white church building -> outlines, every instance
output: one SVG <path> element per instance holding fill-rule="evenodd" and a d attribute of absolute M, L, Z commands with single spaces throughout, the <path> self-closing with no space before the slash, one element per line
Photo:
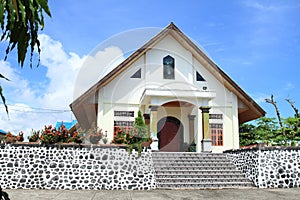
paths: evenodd
<path fill-rule="evenodd" d="M 178 152 L 179 151 L 186 151 L 191 144 L 196 143 L 196 152 L 221 152 L 225 150 L 239 148 L 239 124 L 264 116 L 266 112 L 221 69 L 174 24 L 170 24 L 121 63 L 73 102 L 70 106 L 80 125 L 83 129 L 87 129 L 93 124 L 107 132 L 109 141 L 113 140 L 115 127 L 132 126 L 139 109 L 143 114 L 147 125 L 154 141 L 151 146 L 153 150 Z"/>

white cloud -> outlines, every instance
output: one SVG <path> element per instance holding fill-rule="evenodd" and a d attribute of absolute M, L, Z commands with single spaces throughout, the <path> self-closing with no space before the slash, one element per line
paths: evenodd
<path fill-rule="evenodd" d="M 45 79 L 48 79 L 47 85 L 41 85 L 42 89 L 35 84 L 30 84 L 30 77 L 22 77 L 18 70 L 23 70 L 18 67 L 14 67 L 8 62 L 0 61 L 0 71 L 13 81 L 9 81 L 0 80 L 9 106 L 9 119 L 4 110 L 4 107 L 1 107 L 0 118 L 0 129 L 13 132 L 15 135 L 20 131 L 25 132 L 25 138 L 31 133 L 31 129 L 38 130 L 49 124 L 55 125 L 56 121 L 70 121 L 73 117 L 71 111 L 65 112 L 63 110 L 70 110 L 69 105 L 73 100 L 75 82 L 82 81 L 86 81 L 84 89 L 86 90 L 90 86 L 96 83 L 96 81 L 118 63 L 123 60 L 122 51 L 116 47 L 110 47 L 95 54 L 95 56 L 85 56 L 81 57 L 75 53 L 68 53 L 64 51 L 63 46 L 60 42 L 53 39 L 47 35 L 43 34 L 38 36 L 41 42 L 41 67 L 46 67 L 46 72 Z M 77 77 L 80 71 L 80 78 Z M 61 110 L 61 112 L 55 111 L 56 110 Z"/>
<path fill-rule="evenodd" d="M 95 55 L 90 55 L 86 56 L 82 66 L 79 72 L 76 82 L 74 94 L 74 98 L 76 98 L 82 94 L 85 91 L 106 75 L 119 64 L 124 60 L 123 52 L 120 48 L 113 46 L 112 46 L 104 49 L 105 50 L 100 50 L 95 53 Z"/>
<path fill-rule="evenodd" d="M 285 85 L 284 89 L 287 90 L 291 90 L 295 88 L 295 85 L 293 83 L 289 82 L 288 81 Z"/>
<path fill-rule="evenodd" d="M 6 77 L 10 79 L 10 81 L 7 81 L 3 79 L 1 80 L 1 84 L 3 87 L 3 93 L 7 96 L 11 96 L 23 100 L 23 102 L 30 102 L 34 99 L 35 93 L 30 87 L 29 89 L 29 84 L 28 80 L 24 79 L 25 78 L 20 77 L 15 68 L 11 67 L 10 63 L 0 60 L 0 70 L 2 74 Z M 5 89 L 8 88 L 10 89 Z"/>
<path fill-rule="evenodd" d="M 257 94 L 252 94 L 253 98 L 254 99 L 256 103 L 260 104 L 265 103 L 265 99 L 269 98 L 271 96 L 269 94 L 259 93 L 255 93 Z"/>
<path fill-rule="evenodd" d="M 265 12 L 276 11 L 283 11 L 285 10 L 299 8 L 300 6 L 300 4 L 298 3 L 296 3 L 288 4 L 292 2 L 284 1 L 282 2 L 284 3 L 277 2 L 275 1 L 268 4 L 269 3 L 263 3 L 260 1 L 255 1 L 251 0 L 251 1 L 248 0 L 243 2 L 245 6 L 256 9 L 257 10 Z"/>

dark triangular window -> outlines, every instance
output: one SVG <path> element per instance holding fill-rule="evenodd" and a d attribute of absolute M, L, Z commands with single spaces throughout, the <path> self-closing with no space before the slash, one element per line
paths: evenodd
<path fill-rule="evenodd" d="M 196 81 L 205 81 L 205 80 L 197 70 L 196 73 Z"/>
<path fill-rule="evenodd" d="M 133 74 L 130 78 L 141 78 L 141 68 Z"/>

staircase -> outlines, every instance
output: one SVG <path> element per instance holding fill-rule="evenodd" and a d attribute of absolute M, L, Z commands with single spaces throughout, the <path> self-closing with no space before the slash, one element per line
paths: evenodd
<path fill-rule="evenodd" d="M 156 175 L 157 189 L 197 189 L 230 188 L 252 188 L 256 186 L 249 180 L 239 171 L 235 167 L 227 158 L 225 154 L 207 153 L 198 153 L 176 152 L 153 152 L 152 156 Z"/>

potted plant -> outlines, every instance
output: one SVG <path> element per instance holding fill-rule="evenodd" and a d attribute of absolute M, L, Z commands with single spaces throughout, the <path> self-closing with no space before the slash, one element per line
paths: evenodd
<path fill-rule="evenodd" d="M 96 127 L 93 127 L 89 129 L 87 134 L 88 140 L 89 138 L 90 143 L 94 144 L 98 144 L 101 139 L 102 139 L 103 133 L 102 134 L 102 129 L 98 130 L 97 129 Z"/>
<path fill-rule="evenodd" d="M 10 132 L 8 132 L 5 136 L 5 142 L 8 143 L 15 143 L 16 141 L 16 136 L 15 136 Z"/>
<path fill-rule="evenodd" d="M 16 136 L 16 141 L 19 142 L 23 142 L 24 140 L 24 134 L 21 130 L 21 133 L 20 131 L 17 137 Z"/>

